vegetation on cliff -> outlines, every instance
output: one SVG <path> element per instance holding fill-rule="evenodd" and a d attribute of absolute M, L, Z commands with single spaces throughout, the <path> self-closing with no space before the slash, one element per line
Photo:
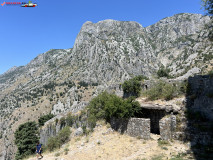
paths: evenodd
<path fill-rule="evenodd" d="M 39 121 L 39 126 L 43 126 L 45 122 L 46 122 L 54 117 L 54 115 L 50 113 L 51 114 L 44 115 L 39 118 L 38 123 Z"/>

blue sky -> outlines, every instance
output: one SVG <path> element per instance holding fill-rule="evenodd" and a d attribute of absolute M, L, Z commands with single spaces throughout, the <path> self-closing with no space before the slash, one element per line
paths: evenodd
<path fill-rule="evenodd" d="M 179 13 L 197 13 L 204 14 L 204 12 L 201 8 L 201 0 L 57 0 L 32 0 L 32 2 L 36 2 L 38 6 L 34 8 L 24 8 L 17 6 L 0 6 L 0 74 L 1 74 L 10 68 L 14 66 L 26 65 L 28 63 L 39 54 L 43 53 L 51 49 L 63 49 L 72 48 L 76 37 L 84 22 L 88 21 L 97 22 L 106 19 L 111 19 L 129 21 L 137 21 L 145 27 L 151 25 L 164 18 Z M 29 2 L 22 0 L 0 0 L 1 3 L 6 2 Z"/>

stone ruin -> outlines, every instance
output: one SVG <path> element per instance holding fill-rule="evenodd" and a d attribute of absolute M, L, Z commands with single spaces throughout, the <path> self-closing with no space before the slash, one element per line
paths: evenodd
<path fill-rule="evenodd" d="M 140 118 L 120 119 L 112 118 L 111 123 L 112 128 L 121 133 L 125 133 L 129 135 L 134 137 L 138 137 L 144 139 L 150 139 L 150 135 L 151 133 L 160 135 L 162 140 L 166 140 L 173 139 L 175 138 L 176 124 L 176 117 L 177 116 L 173 115 L 172 109 L 172 106 L 167 106 L 153 105 L 154 104 L 150 105 L 141 106 L 143 110 L 143 114 L 138 117 Z"/>

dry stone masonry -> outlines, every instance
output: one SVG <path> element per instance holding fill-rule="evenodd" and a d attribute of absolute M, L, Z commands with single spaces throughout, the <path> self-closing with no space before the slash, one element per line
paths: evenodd
<path fill-rule="evenodd" d="M 175 131 L 176 127 L 176 116 L 173 115 L 169 117 L 165 117 L 161 119 L 159 123 L 160 129 L 160 131 L 161 139 L 165 140 L 169 140 L 174 138 Z"/>
<path fill-rule="evenodd" d="M 127 128 L 127 134 L 131 136 L 138 137 L 144 139 L 150 139 L 150 119 L 138 118 L 131 118 L 128 123 Z"/>
<path fill-rule="evenodd" d="M 134 137 L 138 137 L 144 139 L 150 139 L 150 119 L 140 118 L 130 118 L 129 120 L 125 119 L 119 119 L 113 118 L 111 121 L 111 127 L 117 131 L 121 133 L 125 133 L 129 135 Z"/>

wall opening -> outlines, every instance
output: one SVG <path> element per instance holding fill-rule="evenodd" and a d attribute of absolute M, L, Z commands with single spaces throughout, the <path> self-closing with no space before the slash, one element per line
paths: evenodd
<path fill-rule="evenodd" d="M 165 110 L 149 109 L 142 109 L 142 115 L 141 113 L 140 118 L 150 118 L 150 124 L 151 122 L 150 127 L 151 133 L 158 134 L 160 134 L 160 131 L 159 122 L 166 114 Z"/>

